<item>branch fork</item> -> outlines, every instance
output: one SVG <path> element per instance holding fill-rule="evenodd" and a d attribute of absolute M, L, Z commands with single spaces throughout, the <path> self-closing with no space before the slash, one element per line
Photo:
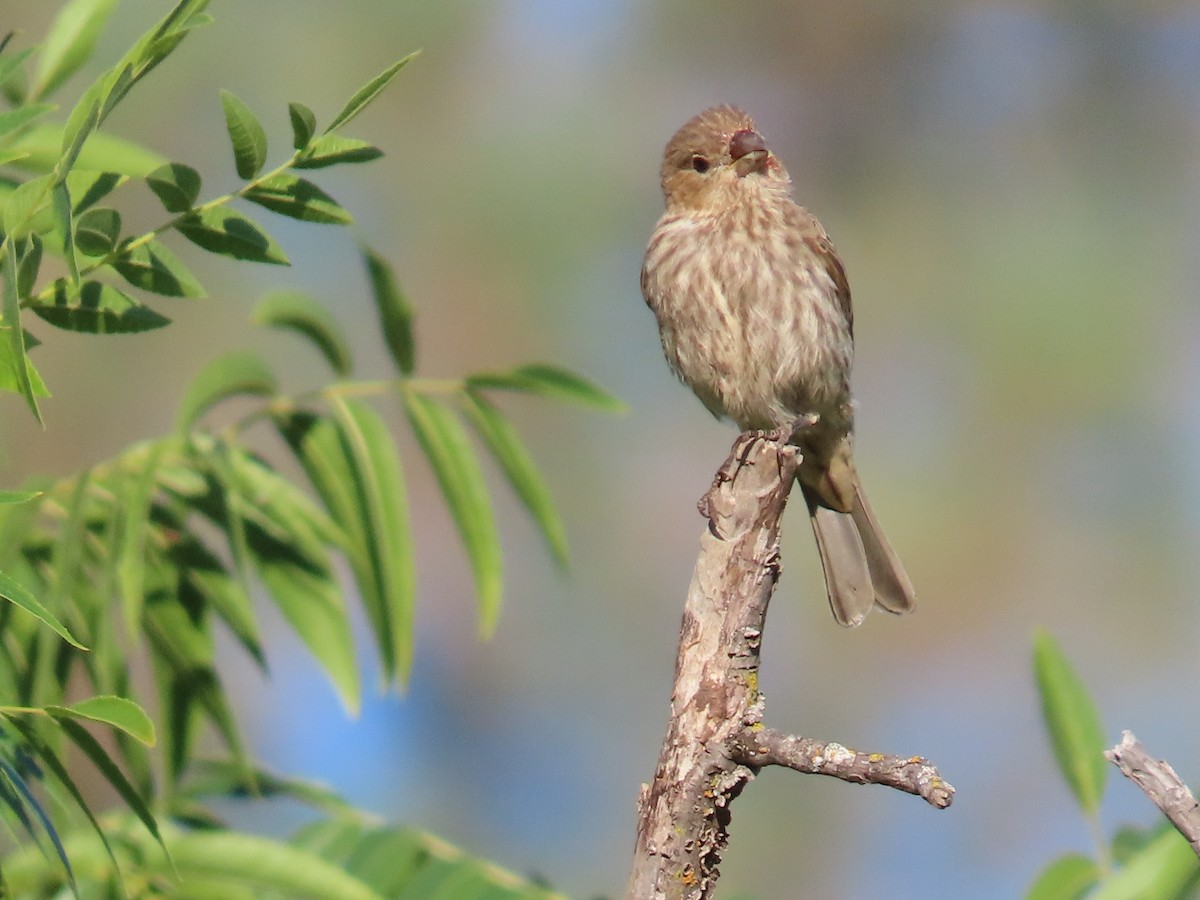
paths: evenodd
<path fill-rule="evenodd" d="M 683 614 L 669 724 L 653 782 L 642 787 L 638 803 L 638 823 L 634 862 L 625 897 L 635 900 L 646 898 L 710 898 L 715 890 L 720 859 L 728 843 L 729 805 L 764 766 L 781 765 L 803 773 L 827 775 L 858 784 L 881 784 L 922 797 L 935 808 L 949 807 L 955 790 L 926 759 L 859 752 L 838 744 L 790 735 L 762 725 L 765 701 L 759 687 L 759 658 L 768 604 L 781 571 L 779 545 L 781 517 L 800 461 L 799 449 L 773 433 L 742 434 L 698 507 L 707 521 Z"/>

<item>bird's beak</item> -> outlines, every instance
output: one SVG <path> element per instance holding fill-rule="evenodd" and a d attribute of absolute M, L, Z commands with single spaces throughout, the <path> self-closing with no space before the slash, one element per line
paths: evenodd
<path fill-rule="evenodd" d="M 734 169 L 741 178 L 752 173 L 764 174 L 767 169 L 770 154 L 761 135 L 751 130 L 742 130 L 734 134 L 730 141 L 729 147 Z"/>

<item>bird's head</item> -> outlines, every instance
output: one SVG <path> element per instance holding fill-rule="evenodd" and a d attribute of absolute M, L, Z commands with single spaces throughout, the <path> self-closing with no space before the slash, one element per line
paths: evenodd
<path fill-rule="evenodd" d="M 747 189 L 768 186 L 786 189 L 790 182 L 787 171 L 769 149 L 750 116 L 736 107 L 724 105 L 707 109 L 684 124 L 667 143 L 661 169 L 662 188 L 669 210 L 718 211 L 744 197 Z"/>

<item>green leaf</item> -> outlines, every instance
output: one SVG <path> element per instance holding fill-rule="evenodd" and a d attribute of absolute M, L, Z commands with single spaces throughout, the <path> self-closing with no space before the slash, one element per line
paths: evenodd
<path fill-rule="evenodd" d="M 136 333 L 163 327 L 169 323 L 169 319 L 141 304 L 132 297 L 109 285 L 94 281 L 84 281 L 77 291 L 60 278 L 56 283 L 53 301 L 40 301 L 30 306 L 31 310 L 48 323 L 65 330 L 96 334 Z"/>
<path fill-rule="evenodd" d="M 171 850 L 175 868 L 184 884 L 194 877 L 219 878 L 221 882 L 246 885 L 258 896 L 278 896 L 302 898 L 336 898 L 340 900 L 384 900 L 380 895 L 339 867 L 288 845 L 264 838 L 231 831 L 197 831 L 183 835 L 171 842 Z"/>
<path fill-rule="evenodd" d="M 141 78 L 165 59 L 193 29 L 212 23 L 212 17 L 203 12 L 209 0 L 180 0 L 156 26 L 144 34 L 125 56 L 121 62 L 133 64 L 137 70 L 137 78 Z"/>
<path fill-rule="evenodd" d="M 44 495 L 44 491 L 10 491 L 0 490 L 0 505 L 7 504 L 24 503 Z"/>
<path fill-rule="evenodd" d="M 331 402 L 353 483 L 356 523 L 344 526 L 351 535 L 358 538 L 351 560 L 357 581 L 374 628 L 388 678 L 406 682 L 411 668 L 415 587 L 413 555 L 407 515 L 407 497 L 400 460 L 391 436 L 379 415 L 367 404 L 337 398 Z"/>
<path fill-rule="evenodd" d="M 100 743 L 85 729 L 71 718 L 56 717 L 57 722 L 69 739 L 90 759 L 106 780 L 116 791 L 150 834 L 166 849 L 162 841 L 156 821 L 144 799 L 124 775 Z"/>
<path fill-rule="evenodd" d="M 459 861 L 467 860 L 462 852 L 438 839 L 412 828 L 367 828 L 352 822 L 339 823 L 330 822 L 311 825 L 293 839 L 302 846 L 310 847 L 324 857 L 334 859 L 350 872 L 368 883 L 386 897 L 407 896 L 406 887 L 411 889 L 423 870 L 445 868 L 449 857 Z"/>
<path fill-rule="evenodd" d="M 61 182 L 76 164 L 81 154 L 84 145 L 97 129 L 100 115 L 100 101 L 91 99 L 89 94 L 85 94 L 72 112 L 63 130 L 60 157 L 53 171 L 57 182 Z"/>
<path fill-rule="evenodd" d="M 1106 746 L 1100 718 L 1083 683 L 1072 668 L 1053 637 L 1047 631 L 1039 630 L 1034 639 L 1034 668 L 1043 714 L 1057 761 L 1064 777 L 1084 812 L 1095 815 L 1103 793 L 1108 766 L 1103 754 Z"/>
<path fill-rule="evenodd" d="M 113 268 L 131 284 L 139 288 L 166 296 L 190 298 L 198 298 L 206 296 L 203 287 L 195 277 L 173 253 L 162 243 L 153 239 L 145 243 L 121 250 L 119 255 L 112 263 Z"/>
<path fill-rule="evenodd" d="M 259 121 L 245 104 L 230 91 L 222 89 L 220 95 L 228 132 L 233 148 L 237 174 L 242 178 L 248 180 L 254 178 L 261 170 L 265 162 L 267 153 L 267 141 L 265 133 Z"/>
<path fill-rule="evenodd" d="M 6 328 L 0 325 L 0 391 L 22 394 L 21 388 L 17 381 L 16 368 L 12 358 L 12 349 L 5 334 Z M 31 360 L 26 356 L 25 366 L 33 397 L 50 397 L 50 393 L 39 373 Z M 32 336 L 26 332 L 25 336 L 27 349 L 32 346 Z"/>
<path fill-rule="evenodd" d="M 19 263 L 16 282 L 17 296 L 22 297 L 28 297 L 33 293 L 43 254 L 43 241 L 35 234 L 30 234 L 29 239 L 29 244 Z"/>
<path fill-rule="evenodd" d="M 3 226 L 8 238 L 15 239 L 23 237 L 35 230 L 42 231 L 48 230 L 54 225 L 38 221 L 44 218 L 41 214 L 50 208 L 53 179 L 48 176 L 43 176 L 25 182 L 16 188 L 8 197 L 4 207 Z"/>
<path fill-rule="evenodd" d="M 259 458 L 230 443 L 228 447 L 228 480 L 238 503 L 238 512 L 279 543 L 294 547 L 305 558 L 322 559 L 328 546 L 343 548 L 348 544 L 347 535 L 306 493 Z"/>
<path fill-rule="evenodd" d="M 1169 821 L 1161 820 L 1160 824 L 1154 828 L 1144 828 L 1128 824 L 1118 827 L 1112 838 L 1110 845 L 1113 861 L 1121 865 L 1127 863 L 1164 829 L 1171 827 Z"/>
<path fill-rule="evenodd" d="M 304 104 L 293 102 L 289 104 L 289 113 L 293 134 L 293 145 L 296 150 L 302 150 L 309 144 L 316 129 L 316 123 L 315 114 Z"/>
<path fill-rule="evenodd" d="M 1025 896 L 1025 900 L 1081 900 L 1094 885 L 1098 883 L 1101 873 L 1096 861 L 1079 854 L 1068 854 L 1056 860 L 1044 869 Z"/>
<path fill-rule="evenodd" d="M 412 330 L 413 310 L 397 283 L 391 268 L 385 260 L 369 248 L 364 248 L 363 252 L 383 335 L 392 358 L 399 372 L 404 375 L 411 375 L 415 367 L 415 345 Z"/>
<path fill-rule="evenodd" d="M 45 830 L 65 871 L 72 892 L 78 899 L 79 893 L 71 863 L 51 819 L 22 776 L 7 760 L 0 758 L 0 775 L 15 792 L 14 800 L 21 806 L 16 806 L 10 801 L 10 807 L 18 814 L 29 833 L 33 835 L 33 830 L 25 814 L 25 810 L 32 810 Z"/>
<path fill-rule="evenodd" d="M 290 174 L 282 173 L 266 179 L 242 192 L 241 196 L 270 210 L 295 219 L 323 224 L 350 224 L 354 219 L 333 198 L 311 182 Z"/>
<path fill-rule="evenodd" d="M 134 72 L 132 63 L 127 63 L 117 68 L 110 70 L 102 82 L 99 90 L 100 106 L 98 116 L 98 122 L 102 122 L 125 95 L 132 86 L 134 79 Z"/>
<path fill-rule="evenodd" d="M 343 818 L 316 821 L 302 827 L 290 838 L 290 843 L 307 852 L 336 864 L 369 885 L 385 897 L 410 900 L 450 900 L 461 897 L 495 900 L 566 900 L 565 896 L 537 886 L 507 870 L 471 857 L 458 847 L 432 834 L 413 828 L 369 827 L 352 820 Z"/>
<path fill-rule="evenodd" d="M 498 615 L 502 592 L 502 565 L 500 543 L 483 474 L 463 428 L 453 413 L 425 395 L 408 392 L 405 397 L 405 409 L 416 436 L 433 470 L 470 559 L 480 603 L 480 631 L 485 637 L 493 632 Z"/>
<path fill-rule="evenodd" d="M 59 619 L 44 606 L 27 590 L 2 571 L 0 573 L 0 599 L 5 599 L 28 612 L 47 625 L 65 641 L 78 649 L 87 650 L 85 646 L 77 640 Z"/>
<path fill-rule="evenodd" d="M 176 418 L 176 426 L 181 432 L 190 429 L 201 415 L 222 400 L 235 395 L 245 395 L 270 396 L 277 392 L 277 383 L 273 374 L 263 359 L 253 351 L 230 351 L 213 360 L 198 374 L 189 387 Z"/>
<path fill-rule="evenodd" d="M 262 768 L 256 768 L 253 781 L 247 779 L 242 769 L 223 761 L 199 760 L 190 768 L 186 783 L 180 792 L 189 797 L 243 797 L 252 796 L 259 800 L 279 797 L 292 799 L 331 816 L 352 815 L 353 808 L 329 788 L 316 783 L 278 776 Z"/>
<path fill-rule="evenodd" d="M 134 142 L 99 131 L 93 131 L 75 162 L 77 169 L 93 172 L 117 173 L 128 177 L 141 178 L 165 162 L 162 156 Z M 21 133 L 10 147 L 27 155 L 18 163 L 22 168 L 41 173 L 50 172 L 59 163 L 62 153 L 64 126 L 46 123 L 36 125 L 28 131 Z"/>
<path fill-rule="evenodd" d="M 38 48 L 34 46 L 20 50 L 0 55 L 0 86 L 4 86 L 7 81 L 14 75 L 28 57 Z M 21 105 L 19 101 L 13 105 Z"/>
<path fill-rule="evenodd" d="M 468 391 L 466 409 L 470 421 L 501 467 L 511 485 L 540 528 L 552 554 L 560 566 L 566 568 L 570 560 L 565 529 L 555 508 L 551 494 L 514 427 L 492 403 L 475 391 Z"/>
<path fill-rule="evenodd" d="M 124 609 L 127 632 L 131 642 L 136 642 L 140 631 L 144 607 L 149 516 L 157 483 L 157 471 L 163 455 L 173 442 L 159 441 L 143 445 L 125 454 L 120 467 L 125 477 L 116 479 L 114 489 L 116 509 L 113 519 L 115 559 L 110 562 L 110 573 L 114 569 Z"/>
<path fill-rule="evenodd" d="M 1173 900 L 1192 894 L 1183 892 L 1200 871 L 1200 863 L 1185 839 L 1175 829 L 1164 829 L 1160 835 L 1151 841 L 1122 868 L 1104 880 L 1088 900 Z"/>
<path fill-rule="evenodd" d="M 373 408 L 359 402 L 333 399 L 334 418 L 317 418 L 303 413 L 281 422 L 281 432 L 300 460 L 331 515 L 347 535 L 347 551 L 380 652 L 386 679 L 406 681 L 412 660 L 412 631 L 415 582 L 405 486 L 399 458 L 387 429 Z"/>
<path fill-rule="evenodd" d="M 413 828 L 365 828 L 353 822 L 330 822 L 318 822 L 307 827 L 292 839 L 295 843 L 341 865 L 352 874 L 362 879 L 386 897 L 399 897 L 423 868 L 443 863 L 427 844 L 427 836 Z"/>
<path fill-rule="evenodd" d="M 226 623 L 235 637 L 259 667 L 265 672 L 266 666 L 257 619 L 252 605 L 242 583 L 231 575 L 219 559 L 191 535 L 175 544 L 171 551 L 170 560 L 184 572 L 185 581 L 181 589 L 185 596 L 195 595 L 202 602 L 208 604 Z"/>
<path fill-rule="evenodd" d="M 381 150 L 368 142 L 333 134 L 324 134 L 313 140 L 294 163 L 294 167 L 299 169 L 322 168 L 340 164 L 369 162 L 383 155 Z"/>
<path fill-rule="evenodd" d="M 154 724 L 141 706 L 131 700 L 118 696 L 97 696 L 75 703 L 68 707 L 54 706 L 46 707 L 47 711 L 57 719 L 69 718 L 86 720 L 109 725 L 124 732 L 148 747 L 156 746 Z"/>
<path fill-rule="evenodd" d="M 98 37 L 116 4 L 116 0 L 72 0 L 59 12 L 48 33 L 40 54 L 35 81 L 35 96 L 48 96 L 85 63 L 91 55 Z"/>
<path fill-rule="evenodd" d="M 189 763 L 199 710 L 203 711 L 241 765 L 250 769 L 238 730 L 213 664 L 212 636 L 207 620 L 171 597 L 160 594 L 149 596 L 146 606 L 144 632 L 152 650 L 151 658 L 155 671 L 158 695 L 165 711 L 162 720 L 168 763 L 174 777 Z M 182 599 L 189 599 L 185 591 Z"/>
<path fill-rule="evenodd" d="M 195 204 L 201 189 L 201 175 L 194 169 L 181 163 L 168 163 L 154 169 L 145 178 L 149 187 L 158 197 L 166 210 L 173 213 L 181 213 L 190 209 Z"/>
<path fill-rule="evenodd" d="M 199 15 L 208 0 L 183 0 L 156 26 L 141 36 L 133 46 L 112 68 L 101 74 L 86 92 L 76 108 L 76 113 L 85 108 L 95 108 L 95 125 L 103 120 L 137 82 L 169 55 L 192 28 L 206 22 L 210 17 Z M 60 171 L 64 172 L 71 167 L 69 162 Z"/>
<path fill-rule="evenodd" d="M 68 193 L 74 200 L 73 212 L 77 216 L 94 205 L 118 187 L 128 180 L 128 176 L 114 172 L 73 171 L 67 178 Z"/>
<path fill-rule="evenodd" d="M 0 113 L 0 137 L 23 127 L 56 108 L 51 104 L 32 104 L 23 107 Z"/>
<path fill-rule="evenodd" d="M 426 864 L 406 886 L 405 890 L 400 894 L 400 900 L 417 900 L 417 898 L 429 898 L 429 900 L 452 900 L 459 897 L 476 895 L 485 884 L 481 873 L 476 866 L 469 862 L 435 860 Z"/>
<path fill-rule="evenodd" d="M 591 407 L 610 412 L 625 412 L 627 407 L 624 403 L 593 383 L 570 371 L 556 366 L 541 364 L 520 366 L 508 373 L 488 373 L 473 375 L 467 378 L 467 386 L 473 390 L 494 389 L 509 390 L 539 395 Z"/>
<path fill-rule="evenodd" d="M 344 606 L 341 592 L 325 559 L 299 559 L 285 546 L 269 540 L 264 533 L 248 526 L 247 534 L 250 553 L 260 578 L 285 617 L 329 677 L 345 709 L 352 715 L 357 715 L 361 704 L 361 689 L 348 613 Z"/>
<path fill-rule="evenodd" d="M 69 489 L 67 497 L 62 504 L 63 511 L 62 520 L 53 539 L 52 552 L 49 562 L 56 574 L 56 578 L 46 586 L 50 603 L 57 608 L 81 606 L 76 595 L 87 591 L 85 571 L 82 561 L 87 547 L 86 535 L 89 488 L 92 482 L 92 470 L 88 469 L 77 475 L 68 485 Z M 102 646 L 97 646 L 100 653 L 106 649 Z"/>
<path fill-rule="evenodd" d="M 80 281 L 80 275 L 76 256 L 71 199 L 67 184 L 63 181 L 55 185 L 51 193 L 52 209 L 55 221 L 55 230 L 62 238 L 64 260 L 73 289 L 77 289 Z"/>
<path fill-rule="evenodd" d="M 188 436 L 194 470 L 203 475 L 203 492 L 188 500 L 224 531 L 237 580 L 244 593 L 249 594 L 247 572 L 250 560 L 247 534 L 246 513 L 251 507 L 241 500 L 235 484 L 231 461 L 236 449 L 228 440 L 217 440 L 200 432 L 193 432 Z"/>
<path fill-rule="evenodd" d="M 400 70 L 420 53 L 415 51 L 393 64 L 357 91 L 351 98 L 327 128 L 325 134 L 331 133 L 336 131 L 355 117 L 386 87 Z"/>
<path fill-rule="evenodd" d="M 113 866 L 113 870 L 119 874 L 119 868 L 110 844 L 103 830 L 88 805 L 86 800 L 54 750 L 40 738 L 28 720 L 24 721 L 14 718 L 12 722 L 36 754 L 39 763 L 50 770 L 70 795 L 89 823 L 102 844 Z"/>
<path fill-rule="evenodd" d="M 11 233 L 5 242 L 6 252 L 0 263 L 0 281 L 3 287 L 3 303 L 0 307 L 0 320 L 5 324 L 2 330 L 7 331 L 7 339 L 4 343 L 4 350 L 0 352 L 0 364 L 4 362 L 3 357 L 7 356 L 7 366 L 0 365 L 0 384 L 4 384 L 8 373 L 12 373 L 17 388 L 24 398 L 38 423 L 43 424 L 36 398 L 34 379 L 36 373 L 28 359 L 26 351 L 25 334 L 20 322 L 20 310 L 17 285 L 18 264 L 16 255 L 15 242 Z"/>
<path fill-rule="evenodd" d="M 106 207 L 96 207 L 86 211 L 76 220 L 75 243 L 83 254 L 92 257 L 101 257 L 113 250 L 119 238 L 121 226 L 121 217 L 117 210 Z"/>
<path fill-rule="evenodd" d="M 289 261 L 282 249 L 264 229 L 249 218 L 223 207 L 192 211 L 179 221 L 177 228 L 182 235 L 206 250 L 237 259 L 274 264 L 289 265 Z"/>
<path fill-rule="evenodd" d="M 352 366 L 349 347 L 342 332 L 334 319 L 322 305 L 307 295 L 293 291 L 274 291 L 263 297 L 254 308 L 253 321 L 257 324 L 295 331 L 309 339 L 323 355 L 335 373 L 340 376 L 349 376 Z"/>

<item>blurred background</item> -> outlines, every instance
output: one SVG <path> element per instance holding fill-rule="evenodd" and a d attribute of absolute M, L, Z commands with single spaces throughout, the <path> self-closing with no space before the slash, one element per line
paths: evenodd
<path fill-rule="evenodd" d="M 768 770 L 737 800 L 720 894 L 759 897 L 1004 898 L 1016 896 L 1054 855 L 1092 847 L 1045 740 L 1031 674 L 1031 634 L 1040 625 L 1055 633 L 1096 697 L 1111 741 L 1127 727 L 1194 784 L 1200 782 L 1200 718 L 1196 716 L 1200 515 L 1200 6 L 1181 2 L 761 2 L 527 0 L 424 3 L 260 1 L 212 4 L 216 25 L 198 32 L 111 117 L 107 127 L 204 172 L 207 197 L 236 186 L 217 90 L 230 88 L 264 119 L 277 160 L 290 149 L 286 101 L 303 100 L 326 122 L 354 89 L 412 48 L 425 52 L 349 130 L 385 148 L 382 161 L 315 174 L 392 262 L 417 309 L 419 373 L 437 377 L 542 360 L 576 368 L 629 401 L 630 414 L 615 418 L 520 397 L 506 398 L 558 498 L 572 539 L 573 569 L 558 574 L 520 508 L 494 478 L 506 555 L 507 602 L 494 640 L 476 640 L 471 583 L 455 536 L 421 460 L 409 453 L 420 580 L 416 671 L 406 697 L 372 695 L 358 721 L 347 720 L 306 652 L 284 632 L 268 644 L 274 678 L 265 684 L 231 645 L 226 670 L 258 754 L 275 769 L 327 782 L 390 821 L 414 823 L 577 896 L 619 895 L 628 874 L 638 785 L 652 776 L 665 724 L 679 617 L 702 525 L 694 506 L 735 436 L 669 375 L 637 283 L 643 247 L 662 206 L 656 175 L 661 148 L 678 125 L 708 104 L 733 101 L 749 110 L 840 248 L 856 298 L 859 465 L 878 513 L 919 589 L 920 611 L 902 620 L 876 615 L 852 633 L 832 623 L 803 509 L 790 510 L 783 547 L 785 567 L 763 646 L 767 720 L 775 727 L 870 750 L 930 756 L 959 790 L 954 807 L 940 813 L 905 795 Z M 388 372 L 352 231 L 299 225 L 257 210 L 295 262 L 291 270 L 224 264 L 176 240 L 172 246 L 204 277 L 210 300 L 156 303 L 176 324 L 152 335 L 98 339 L 33 328 L 46 342 L 35 359 L 54 393 L 41 431 L 15 396 L 0 397 L 0 484 L 13 485 L 32 472 L 68 473 L 169 428 L 186 383 L 216 353 L 249 343 L 264 348 L 297 389 L 324 375 L 316 356 L 289 337 L 250 330 L 250 303 L 280 281 L 322 297 L 350 331 L 361 373 Z M 97 62 L 61 96 L 72 97 L 171 4 L 125 0 L 101 39 Z M 38 39 L 60 4 L 5 0 L 0 30 L 25 29 L 20 46 Z M 1148 801 L 1114 776 L 1104 805 L 1105 824 L 1157 822 Z M 294 809 L 234 810 L 265 830 L 291 827 Z"/>

